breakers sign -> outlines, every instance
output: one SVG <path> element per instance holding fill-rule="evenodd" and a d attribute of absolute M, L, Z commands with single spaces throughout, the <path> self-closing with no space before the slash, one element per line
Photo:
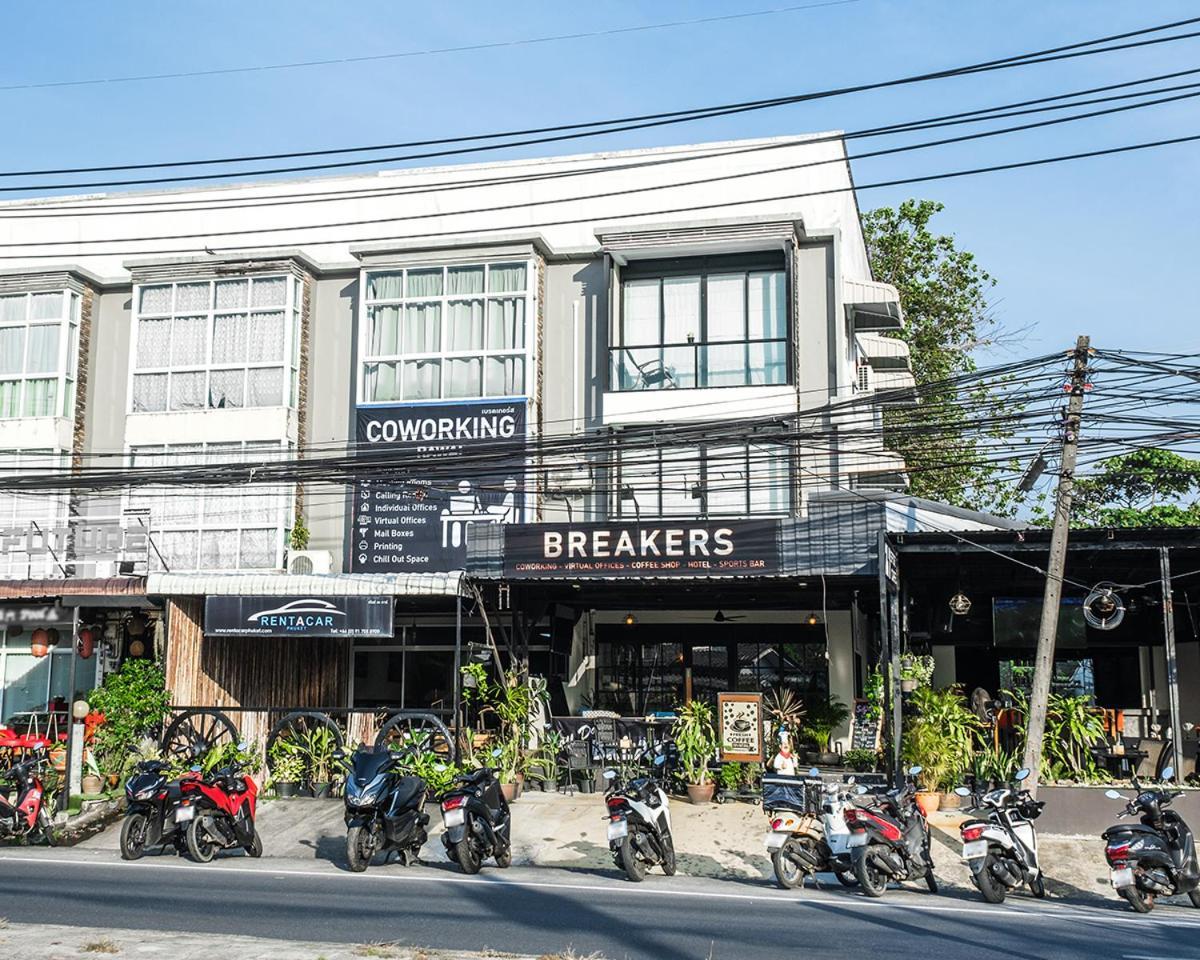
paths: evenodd
<path fill-rule="evenodd" d="M 710 576 L 766 575 L 779 573 L 778 520 L 684 521 L 680 520 L 648 521 L 628 524 L 547 524 L 510 526 L 505 529 L 504 569 L 506 578 L 533 578 L 555 575 L 571 577 Z"/>
<path fill-rule="evenodd" d="M 210 636 L 389 637 L 393 636 L 393 597 L 361 597 L 297 598 L 238 596 L 208 596 L 205 603 L 204 635 Z"/>

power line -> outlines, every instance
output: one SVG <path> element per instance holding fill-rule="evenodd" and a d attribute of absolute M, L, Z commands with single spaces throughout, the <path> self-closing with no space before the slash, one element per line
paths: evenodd
<path fill-rule="evenodd" d="M 0 242 L 0 248 L 21 248 L 59 246 L 77 246 L 135 241 L 141 243 L 164 241 L 238 236 L 376 225 L 516 210 L 690 187 L 770 175 L 857 160 L 871 159 L 1042 128 L 1200 97 L 1200 92 L 1191 92 L 1147 101 L 969 134 L 809 162 L 753 170 L 595 193 L 456 210 L 439 210 L 427 213 L 312 224 L 259 226 L 232 230 L 205 231 L 197 233 L 146 235 L 132 237 Z M 915 121 L 892 128 L 883 128 L 818 139 L 822 141 L 882 136 L 886 134 L 915 132 L 922 129 L 991 120 L 1157 94 L 1179 90 L 1196 90 L 1200 82 L 1131 94 L 1118 95 L 1065 105 L 1045 106 L 956 120 Z M 809 142 L 801 141 L 796 146 L 807 146 Z"/>
<path fill-rule="evenodd" d="M 436 145 L 523 135 L 525 139 L 446 150 L 330 163 L 166 177 L 86 182 L 25 184 L 0 188 L 0 192 L 17 192 L 176 183 L 330 170 L 493 151 L 512 147 L 534 145 L 695 121 L 933 80 L 1125 50 L 1198 37 L 1200 31 L 1139 40 L 1131 43 L 1097 46 L 1121 39 L 1159 32 L 1183 25 L 1200 23 L 1199 17 L 1037 51 L 918 75 L 780 97 L 614 119 L 544 127 L 518 132 L 468 135 L 438 140 L 410 141 L 404 143 L 277 154 L 160 162 L 143 164 L 129 163 L 104 167 L 14 171 L 4 172 L 2 176 L 52 176 L 80 172 L 152 169 L 253 162 L 271 159 L 377 151 L 415 145 Z M 554 133 L 554 136 L 527 137 L 526 133 Z"/>
<path fill-rule="evenodd" d="M 606 214 L 606 219 L 617 220 L 694 212 L 724 207 L 735 207 L 882 188 L 973 176 L 989 173 L 1036 167 L 1084 159 L 1115 155 L 1199 141 L 1200 133 L 1113 147 L 1020 161 L 827 189 L 733 200 L 716 200 L 712 202 L 654 210 L 637 210 Z M 511 225 L 372 237 L 325 238 L 292 242 L 310 245 L 337 245 L 351 243 L 436 239 L 445 237 L 514 231 L 527 228 L 529 223 Z M 276 248 L 277 244 L 230 247 L 199 247 L 145 250 L 87 251 L 86 256 L 115 256 L 153 253 L 159 256 L 185 254 L 249 253 L 254 250 Z M 536 221 L 539 227 L 562 226 L 596 221 L 596 216 Z M 41 254 L 0 254 L 0 260 L 62 259 L 61 253 Z M 458 211 L 453 215 L 463 215 L 472 211 Z"/>
<path fill-rule="evenodd" d="M 34 82 L 0 85 L 0 91 L 25 90 L 219 76 L 243 73 L 257 73 L 313 67 L 373 62 L 499 49 L 567 41 L 618 36 L 684 26 L 692 26 L 771 16 L 828 7 L 849 5 L 862 0 L 822 0 L 817 2 L 738 13 L 565 34 L 437 48 L 360 56 L 253 65 L 192 71 Z"/>

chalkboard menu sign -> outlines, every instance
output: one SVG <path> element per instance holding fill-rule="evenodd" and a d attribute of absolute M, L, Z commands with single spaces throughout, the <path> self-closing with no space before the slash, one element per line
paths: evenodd
<path fill-rule="evenodd" d="M 851 730 L 850 737 L 852 749 L 862 749 L 878 751 L 881 743 L 882 712 L 873 719 L 870 715 L 870 703 L 863 699 L 855 699 L 851 723 Z"/>

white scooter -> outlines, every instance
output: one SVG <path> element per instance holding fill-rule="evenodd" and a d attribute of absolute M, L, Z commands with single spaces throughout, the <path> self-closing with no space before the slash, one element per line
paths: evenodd
<path fill-rule="evenodd" d="M 1014 784 L 1001 786 L 979 794 L 964 786 L 956 788 L 957 795 L 973 798 L 972 808 L 986 812 L 986 819 L 969 820 L 960 825 L 963 848 L 962 858 L 969 865 L 975 885 L 988 903 L 1001 903 L 1009 891 L 1027 883 L 1035 897 L 1045 897 L 1045 884 L 1038 857 L 1037 834 L 1033 823 L 1046 805 L 1016 786 L 1029 776 L 1030 770 L 1023 768 L 1015 774 Z"/>
<path fill-rule="evenodd" d="M 671 820 L 668 796 L 654 776 L 635 776 L 627 782 L 617 769 L 611 768 L 604 771 L 604 777 L 608 783 L 605 798 L 608 811 L 608 842 L 616 864 L 624 870 L 629 879 L 636 882 L 643 880 L 649 867 L 660 864 L 667 877 L 676 873 L 676 860 L 671 830 Z M 655 766 L 663 766 L 666 757 L 660 753 L 652 760 Z"/>
<path fill-rule="evenodd" d="M 802 885 L 805 878 L 818 872 L 832 872 L 844 886 L 856 885 L 850 855 L 850 831 L 844 819 L 844 811 L 851 803 L 852 782 L 844 785 L 829 783 L 820 785 L 819 821 L 814 797 L 810 800 L 809 783 L 819 784 L 819 769 L 810 768 L 807 781 L 802 778 L 770 775 L 763 779 L 763 805 L 770 818 L 770 828 L 764 840 L 780 887 L 792 889 Z"/>

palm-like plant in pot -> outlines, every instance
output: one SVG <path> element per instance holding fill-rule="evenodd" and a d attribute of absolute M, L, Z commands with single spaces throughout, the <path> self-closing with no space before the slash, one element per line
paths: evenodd
<path fill-rule="evenodd" d="M 913 717 L 905 722 L 902 749 L 905 764 L 919 765 L 922 769 L 917 778 L 918 789 L 917 802 L 927 814 L 936 811 L 940 804 L 940 793 L 953 787 L 954 782 L 965 769 L 974 754 L 977 734 L 982 730 L 982 723 L 967 705 L 960 688 L 953 686 L 940 690 L 924 687 L 918 688 L 912 696 Z"/>
<path fill-rule="evenodd" d="M 716 751 L 717 741 L 711 706 L 701 701 L 694 700 L 678 709 L 672 732 L 682 773 L 686 782 L 689 799 L 693 804 L 710 803 L 714 792 L 714 785 L 709 777 L 708 766 Z"/>
<path fill-rule="evenodd" d="M 839 756 L 831 751 L 831 744 L 834 731 L 849 719 L 850 711 L 848 707 L 835 697 L 816 699 L 809 703 L 802 729 L 804 735 L 816 744 L 819 752 L 818 763 L 826 765 L 839 763 Z"/>

